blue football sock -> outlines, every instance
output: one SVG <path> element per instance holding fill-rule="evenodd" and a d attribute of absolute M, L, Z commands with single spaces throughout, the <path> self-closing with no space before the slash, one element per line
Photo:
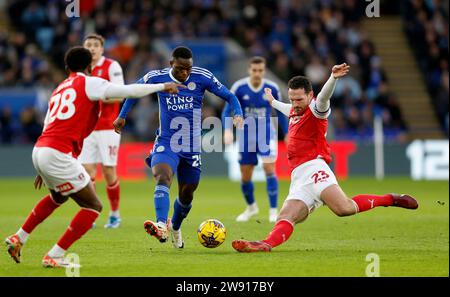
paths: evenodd
<path fill-rule="evenodd" d="M 278 181 L 276 175 L 270 175 L 272 176 L 267 176 L 267 191 L 269 199 L 270 206 L 271 208 L 275 208 L 277 207 L 278 193 Z"/>
<path fill-rule="evenodd" d="M 249 205 L 253 204 L 255 202 L 254 195 L 254 186 L 252 181 L 245 183 L 242 182 L 241 185 L 241 189 L 247 203 Z"/>
<path fill-rule="evenodd" d="M 187 216 L 192 206 L 192 204 L 186 205 L 182 204 L 179 200 L 179 198 L 177 198 L 174 202 L 174 210 L 172 218 L 172 228 L 175 230 L 179 230 L 181 226 L 182 222 Z"/>
<path fill-rule="evenodd" d="M 154 204 L 155 208 L 156 216 L 157 223 L 161 221 L 165 223 L 167 222 L 168 215 L 170 204 L 169 193 L 169 189 L 167 186 L 163 185 L 158 185 L 155 187 L 154 196 Z"/>

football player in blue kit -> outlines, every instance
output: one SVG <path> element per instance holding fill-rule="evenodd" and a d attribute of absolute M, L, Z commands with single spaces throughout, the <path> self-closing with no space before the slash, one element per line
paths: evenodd
<path fill-rule="evenodd" d="M 166 242 L 170 233 L 174 248 L 183 248 L 184 244 L 181 232 L 181 225 L 191 209 L 194 192 L 199 184 L 201 169 L 201 110 L 203 97 L 206 89 L 224 100 L 230 105 L 233 112 L 233 124 L 241 128 L 243 121 L 242 111 L 238 99 L 223 85 L 216 78 L 211 72 L 203 68 L 193 66 L 193 57 L 192 52 L 189 48 L 181 46 L 173 50 L 169 68 L 151 71 L 141 78 L 137 83 L 150 84 L 172 81 L 182 84 L 187 87 L 181 89 L 177 96 L 164 92 L 157 92 L 160 112 L 159 127 L 153 149 L 146 161 L 147 165 L 151 167 L 153 176 L 156 182 L 154 193 L 154 203 L 156 214 L 156 221 L 148 220 L 144 222 L 144 227 L 147 233 L 156 238 L 161 242 Z M 137 101 L 136 99 L 127 99 L 124 103 L 118 118 L 114 122 L 115 129 L 119 134 L 125 123 L 126 115 Z M 178 181 L 178 198 L 174 200 L 172 220 L 167 220 L 170 206 L 169 190 L 176 173 Z"/>
<path fill-rule="evenodd" d="M 244 112 L 244 129 L 238 131 L 237 135 L 239 146 L 239 161 L 241 173 L 241 190 L 247 204 L 247 209 L 236 218 L 236 221 L 241 222 L 247 221 L 259 212 L 257 204 L 254 197 L 254 186 L 252 180 L 254 168 L 258 163 L 258 155 L 263 163 L 263 167 L 266 177 L 266 188 L 269 200 L 270 207 L 269 212 L 269 222 L 275 222 L 277 217 L 278 185 L 278 181 L 275 172 L 275 164 L 277 153 L 277 126 L 271 117 L 272 111 L 272 107 L 268 101 L 264 98 L 264 88 L 270 88 L 275 99 L 282 101 L 281 95 L 278 85 L 274 82 L 265 78 L 266 60 L 262 57 L 256 56 L 250 59 L 248 70 L 249 76 L 235 82 L 230 90 L 237 96 Z M 225 146 L 233 142 L 233 133 L 232 128 L 225 120 L 224 140 Z M 278 122 L 284 135 L 287 136 L 288 124 L 287 119 L 281 112 L 277 111 L 278 118 Z M 224 109 L 223 113 L 223 117 L 229 117 L 232 111 L 231 106 L 227 104 Z"/>

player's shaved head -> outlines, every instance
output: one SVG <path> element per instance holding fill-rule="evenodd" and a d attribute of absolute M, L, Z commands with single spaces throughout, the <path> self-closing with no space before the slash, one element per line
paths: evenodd
<path fill-rule="evenodd" d="M 307 77 L 303 76 L 296 76 L 292 78 L 291 78 L 288 83 L 288 88 L 291 89 L 295 90 L 300 89 L 304 89 L 306 94 L 312 91 L 312 87 L 311 83 Z"/>
<path fill-rule="evenodd" d="M 90 65 L 92 61 L 92 56 L 89 50 L 88 50 L 81 46 L 76 46 L 71 48 L 66 52 L 64 60 L 67 69 L 72 72 L 85 72 L 85 70 L 87 70 Z"/>
<path fill-rule="evenodd" d="M 181 58 L 182 59 L 189 59 L 193 58 L 193 56 L 192 51 L 188 48 L 183 46 L 179 46 L 174 49 L 172 53 L 172 57 L 175 59 Z"/>

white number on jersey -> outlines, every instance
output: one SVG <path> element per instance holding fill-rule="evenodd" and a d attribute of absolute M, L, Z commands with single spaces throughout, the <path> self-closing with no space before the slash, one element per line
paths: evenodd
<path fill-rule="evenodd" d="M 75 111 L 75 105 L 73 104 L 76 98 L 76 91 L 72 88 L 67 88 L 64 92 L 56 94 L 50 98 L 49 105 L 51 108 L 48 112 L 45 123 L 47 125 L 51 123 L 57 119 L 62 120 L 66 120 L 70 118 L 74 115 Z"/>
<path fill-rule="evenodd" d="M 194 161 L 192 163 L 192 167 L 199 167 L 201 164 L 201 155 L 193 155 L 192 158 Z"/>

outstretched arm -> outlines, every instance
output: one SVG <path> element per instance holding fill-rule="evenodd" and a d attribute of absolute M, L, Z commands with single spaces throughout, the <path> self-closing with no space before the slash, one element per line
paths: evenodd
<path fill-rule="evenodd" d="M 164 83 L 160 83 L 158 84 L 140 84 L 120 85 L 110 84 L 105 92 L 105 98 L 129 97 L 138 98 L 143 97 L 152 93 L 162 91 L 166 88 Z"/>
<path fill-rule="evenodd" d="M 155 92 L 164 91 L 171 93 L 177 93 L 179 88 L 184 88 L 185 86 L 171 82 L 167 83 L 147 84 L 141 78 L 136 84 L 124 85 L 117 85 L 96 77 L 90 77 L 89 82 L 86 87 L 86 93 L 91 100 L 98 100 L 112 98 L 129 97 L 136 98 L 140 98 Z M 120 134 L 121 131 L 125 124 L 125 117 L 138 100 L 136 99 L 127 99 L 124 104 L 118 117 L 114 122 L 115 131 Z"/>
<path fill-rule="evenodd" d="M 179 88 L 184 88 L 184 85 L 178 84 L 171 82 L 167 83 L 149 84 L 140 84 L 140 83 L 125 85 L 121 85 L 113 83 L 101 78 L 97 77 L 86 77 L 86 82 L 85 91 L 88 98 L 93 101 L 102 100 L 107 100 L 112 98 L 129 97 L 138 98 L 160 91 L 165 91 L 171 93 L 177 93 Z"/>
<path fill-rule="evenodd" d="M 273 107 L 278 111 L 285 115 L 285 116 L 289 117 L 290 112 L 292 105 L 290 104 L 284 103 L 280 101 L 276 100 L 272 94 L 272 90 L 269 88 L 265 88 L 264 91 L 266 95 L 266 99 L 268 100 L 272 107 Z"/>
<path fill-rule="evenodd" d="M 346 75 L 349 71 L 350 66 L 345 63 L 333 66 L 331 75 L 327 81 L 322 88 L 322 89 L 318 95 L 316 101 L 316 107 L 318 111 L 323 113 L 328 111 L 330 104 L 330 99 L 334 91 L 336 85 L 337 79 Z"/>
<path fill-rule="evenodd" d="M 133 106 L 137 103 L 137 99 L 129 98 L 125 100 L 120 112 L 118 118 L 125 119 L 127 115 L 131 110 Z M 136 83 L 137 84 L 145 84 L 144 78 L 140 78 Z M 125 123 L 126 122 L 123 122 L 123 126 Z M 119 133 L 117 130 L 115 131 Z"/>
<path fill-rule="evenodd" d="M 232 93 L 224 86 L 214 77 L 212 77 L 210 87 L 209 85 L 208 90 L 225 101 L 230 105 L 231 112 L 233 115 L 233 122 L 236 127 L 241 128 L 243 125 L 243 114 L 241 106 L 236 96 Z"/>

